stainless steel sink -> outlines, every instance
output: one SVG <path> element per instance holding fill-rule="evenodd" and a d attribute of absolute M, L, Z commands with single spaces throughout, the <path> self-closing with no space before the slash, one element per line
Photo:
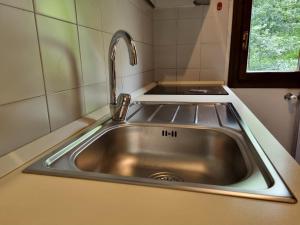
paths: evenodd
<path fill-rule="evenodd" d="M 244 146 L 238 144 L 234 139 L 224 132 L 211 129 L 176 128 L 152 126 L 119 126 L 112 129 L 100 137 L 85 149 L 74 154 L 74 162 L 77 168 L 84 171 L 112 174 L 118 176 L 149 178 L 195 183 L 211 184 L 218 185 L 229 185 L 240 181 L 248 175 L 251 169 L 246 163 L 243 156 Z M 173 137 L 164 136 L 163 131 L 173 133 Z"/>
<path fill-rule="evenodd" d="M 241 120 L 231 104 L 175 104 L 137 103 L 132 106 L 126 123 L 117 123 L 109 121 L 102 125 L 97 124 L 79 136 L 60 147 L 52 154 L 43 158 L 26 169 L 24 172 L 117 182 L 162 187 L 260 199 L 294 203 L 296 200 L 276 171 L 254 138 L 249 130 Z"/>

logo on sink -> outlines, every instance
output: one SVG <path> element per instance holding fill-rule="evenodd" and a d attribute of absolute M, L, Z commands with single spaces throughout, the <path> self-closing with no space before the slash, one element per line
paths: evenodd
<path fill-rule="evenodd" d="M 170 136 L 171 137 L 177 137 L 177 131 L 172 131 L 174 130 L 170 131 L 166 130 L 162 130 L 162 136 L 166 137 Z"/>

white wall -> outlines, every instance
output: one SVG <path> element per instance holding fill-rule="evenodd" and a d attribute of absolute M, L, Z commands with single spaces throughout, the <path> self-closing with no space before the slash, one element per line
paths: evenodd
<path fill-rule="evenodd" d="M 221 0 L 212 0 L 209 6 L 155 9 L 153 18 L 154 32 L 154 52 L 156 80 L 224 80 L 226 72 L 226 59 L 228 35 L 229 5 L 229 1 Z M 223 9 L 217 12 L 217 2 L 223 2 Z"/>
<path fill-rule="evenodd" d="M 297 109 L 296 105 L 292 105 L 284 100 L 284 95 L 289 92 L 300 93 L 300 90 L 276 89 L 234 89 L 233 91 L 238 95 L 249 108 L 260 120 L 281 144 L 285 147 L 287 151 L 291 153 L 295 145 L 295 139 L 296 131 L 298 127 L 296 120 Z"/>
<path fill-rule="evenodd" d="M 152 8 L 143 1 L 136 0 L 23 0 L 0 0 L 0 127 L 0 156 L 9 152 L 73 121 L 107 104 L 109 99 L 108 88 L 108 47 L 113 33 L 121 28 L 128 31 L 133 37 L 136 43 L 138 54 L 138 65 L 134 67 L 129 66 L 128 52 L 123 41 L 120 41 L 117 53 L 117 78 L 119 91 L 131 92 L 153 81 L 152 27 Z"/>

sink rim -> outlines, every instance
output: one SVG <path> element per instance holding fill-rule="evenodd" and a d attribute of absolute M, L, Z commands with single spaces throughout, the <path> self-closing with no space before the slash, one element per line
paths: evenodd
<path fill-rule="evenodd" d="M 187 186 L 185 185 L 180 187 L 175 185 L 176 182 L 171 182 L 173 186 L 169 186 L 168 182 L 164 182 L 162 186 L 159 180 L 151 180 L 151 184 L 144 180 L 144 178 L 138 178 L 138 181 L 134 183 L 125 179 L 126 177 L 103 174 L 99 176 L 93 172 L 81 171 L 75 168 L 64 169 L 52 167 L 52 164 L 57 160 L 64 157 L 68 152 L 78 149 L 78 146 L 73 147 L 67 151 L 64 149 L 88 133 L 91 132 L 97 128 L 98 130 L 84 139 L 79 145 L 79 147 L 84 145 L 85 141 L 94 138 L 101 133 L 110 127 L 115 125 L 117 125 L 109 121 L 107 117 L 99 121 L 80 132 L 74 137 L 67 140 L 57 146 L 53 147 L 53 151 L 35 162 L 24 170 L 23 172 L 36 174 L 75 178 L 101 181 L 105 181 L 123 184 L 136 184 L 144 186 L 157 187 L 198 192 L 205 193 L 248 198 L 252 199 L 274 201 L 289 203 L 296 203 L 297 200 L 289 188 L 285 183 L 270 160 L 257 141 L 248 127 L 240 117 L 231 103 L 221 102 L 223 103 L 211 103 L 214 104 L 226 104 L 231 105 L 231 110 L 235 117 L 238 121 L 243 131 L 240 133 L 229 128 L 223 128 L 231 132 L 242 134 L 251 150 L 251 154 L 256 154 L 258 158 L 257 164 L 261 164 L 263 167 L 262 173 L 273 180 L 273 184 L 270 188 L 259 190 L 255 190 L 251 189 L 247 190 L 241 190 L 237 188 L 229 186 L 221 186 L 201 184 L 201 188 L 194 185 Z M 151 125 L 173 126 L 172 124 L 160 123 L 153 123 L 152 121 Z M 186 125 L 176 124 L 176 126 L 185 126 L 195 129 L 195 125 Z M 155 104 L 166 104 L 166 102 L 151 102 Z M 186 104 L 211 104 L 209 103 L 183 103 Z M 62 150 L 66 151 L 63 154 L 59 154 Z M 176 104 L 176 102 L 170 102 L 169 104 Z M 54 160 L 49 161 L 50 157 Z M 206 127 L 197 125 L 197 127 Z M 146 102 L 147 105 L 150 102 Z"/>

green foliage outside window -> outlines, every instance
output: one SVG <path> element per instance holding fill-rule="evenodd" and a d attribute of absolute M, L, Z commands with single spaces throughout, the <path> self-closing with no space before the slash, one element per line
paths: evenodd
<path fill-rule="evenodd" d="M 253 0 L 249 48 L 248 71 L 294 71 L 299 70 L 298 65 L 300 50 L 300 0 Z"/>

